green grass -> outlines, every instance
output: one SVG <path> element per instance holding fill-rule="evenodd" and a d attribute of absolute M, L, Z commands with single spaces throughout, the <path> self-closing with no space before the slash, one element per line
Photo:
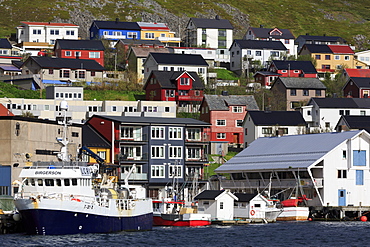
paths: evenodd
<path fill-rule="evenodd" d="M 237 80 L 240 78 L 238 77 L 232 72 L 228 70 L 224 69 L 216 69 L 217 77 L 217 79 L 228 80 Z"/>

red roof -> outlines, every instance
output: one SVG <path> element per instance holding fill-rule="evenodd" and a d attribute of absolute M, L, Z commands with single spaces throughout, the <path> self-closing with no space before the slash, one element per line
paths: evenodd
<path fill-rule="evenodd" d="M 33 25 L 50 26 L 69 26 L 78 27 L 78 25 L 67 23 L 59 23 L 43 22 L 20 22 L 28 25 Z"/>
<path fill-rule="evenodd" d="M 370 78 L 370 69 L 345 69 L 345 70 L 349 77 L 361 77 Z"/>
<path fill-rule="evenodd" d="M 354 54 L 354 51 L 349 47 L 351 46 L 341 45 L 328 45 L 328 46 L 332 51 L 335 54 Z"/>
<path fill-rule="evenodd" d="M 14 116 L 14 114 L 10 111 L 2 104 L 0 104 L 0 116 Z"/>

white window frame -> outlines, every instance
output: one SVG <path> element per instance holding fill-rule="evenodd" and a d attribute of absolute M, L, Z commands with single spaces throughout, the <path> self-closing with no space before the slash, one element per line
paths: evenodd
<path fill-rule="evenodd" d="M 132 160 L 136 160 L 141 159 L 142 155 L 142 147 L 140 146 L 121 146 L 121 154 L 126 155 L 127 155 L 127 159 Z M 137 155 L 138 154 L 140 155 Z"/>
<path fill-rule="evenodd" d="M 235 127 L 239 127 L 237 128 L 242 127 L 243 123 L 243 120 L 235 120 Z M 240 123 L 240 125 L 237 124 Z"/>
<path fill-rule="evenodd" d="M 216 137 L 217 135 L 217 139 L 226 139 L 226 133 L 217 133 Z"/>
<path fill-rule="evenodd" d="M 182 176 L 183 166 L 181 165 L 169 165 L 168 170 L 169 178 L 182 178 Z"/>
<path fill-rule="evenodd" d="M 187 129 L 186 130 L 186 139 L 188 140 L 199 141 L 201 140 L 201 136 L 202 132 L 200 128 L 189 128 Z"/>
<path fill-rule="evenodd" d="M 65 51 L 65 56 L 72 56 L 72 52 L 70 51 Z"/>
<path fill-rule="evenodd" d="M 157 126 L 152 126 L 151 129 L 151 138 L 154 139 L 165 139 L 165 127 Z"/>
<path fill-rule="evenodd" d="M 170 127 L 169 130 L 169 139 L 172 139 L 181 140 L 183 135 L 182 136 L 183 128 L 181 127 Z"/>
<path fill-rule="evenodd" d="M 163 146 L 151 146 L 151 158 L 154 159 L 164 159 L 165 157 L 165 147 Z"/>
<path fill-rule="evenodd" d="M 165 166 L 163 165 L 151 165 L 151 178 L 164 178 L 165 176 Z"/>
<path fill-rule="evenodd" d="M 334 55 L 334 60 L 340 60 L 340 55 Z"/>
<path fill-rule="evenodd" d="M 100 58 L 100 52 L 89 52 L 89 58 Z"/>
<path fill-rule="evenodd" d="M 202 151 L 203 150 L 199 147 L 188 147 L 186 151 L 186 159 L 189 160 L 197 160 L 201 159 Z"/>
<path fill-rule="evenodd" d="M 216 122 L 216 126 L 226 126 L 226 120 L 224 119 L 217 119 Z"/>
<path fill-rule="evenodd" d="M 145 33 L 145 38 L 148 39 L 154 39 L 154 33 Z"/>
<path fill-rule="evenodd" d="M 182 159 L 183 155 L 182 156 L 183 151 L 182 150 L 182 146 L 170 146 L 168 147 L 169 151 L 169 159 Z"/>
<path fill-rule="evenodd" d="M 243 110 L 242 106 L 233 106 L 232 108 L 232 112 L 235 113 L 242 113 L 243 111 Z"/>

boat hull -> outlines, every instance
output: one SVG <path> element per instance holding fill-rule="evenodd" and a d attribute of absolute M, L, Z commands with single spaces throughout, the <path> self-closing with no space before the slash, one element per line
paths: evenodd
<path fill-rule="evenodd" d="M 278 216 L 277 221 L 303 221 L 308 219 L 309 213 L 309 208 L 307 207 L 284 207 L 283 210 L 283 212 Z"/>
<path fill-rule="evenodd" d="M 153 218 L 153 225 L 156 226 L 183 226 L 187 227 L 198 226 L 204 226 L 211 225 L 211 220 L 210 216 L 206 215 L 188 214 L 183 215 L 169 214 L 162 214 L 158 215 L 154 215 Z"/>

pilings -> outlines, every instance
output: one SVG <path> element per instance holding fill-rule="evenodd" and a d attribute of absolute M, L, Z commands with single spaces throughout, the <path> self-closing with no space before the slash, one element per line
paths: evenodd
<path fill-rule="evenodd" d="M 310 207 L 309 219 L 313 220 L 342 221 L 351 221 L 360 220 L 361 216 L 366 216 L 370 222 L 370 206 L 327 206 L 325 207 Z"/>

